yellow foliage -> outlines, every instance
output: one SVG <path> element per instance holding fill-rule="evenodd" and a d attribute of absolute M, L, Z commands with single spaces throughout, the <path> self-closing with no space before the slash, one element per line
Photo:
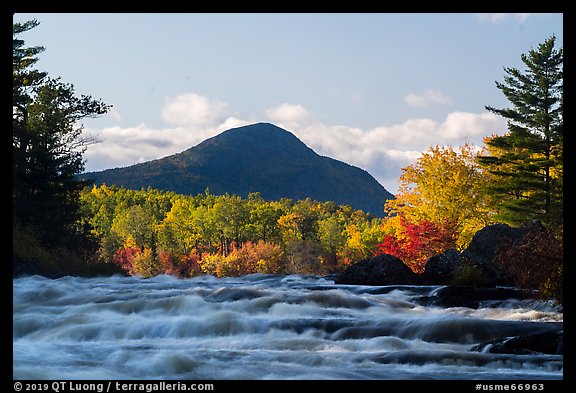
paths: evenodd
<path fill-rule="evenodd" d="M 416 163 L 403 168 L 403 172 L 400 177 L 401 185 L 395 199 L 387 201 L 385 205 L 385 211 L 389 214 L 389 218 L 385 221 L 384 228 L 386 233 L 401 236 L 397 216 L 401 215 L 411 222 L 419 222 L 425 219 L 438 224 L 446 222 L 454 222 L 460 235 L 457 241 L 458 248 L 462 249 L 467 246 L 475 232 L 492 222 L 493 213 L 490 209 L 485 190 L 488 177 L 477 164 L 475 160 L 477 150 L 473 145 L 465 144 L 456 150 L 450 146 L 443 147 L 433 146 L 418 159 Z"/>
<path fill-rule="evenodd" d="M 218 254 L 203 253 L 200 261 L 198 262 L 202 272 L 209 275 L 217 275 L 218 266 L 221 265 L 222 261 L 224 258 L 222 255 Z"/>
<path fill-rule="evenodd" d="M 136 241 L 132 235 L 128 235 L 125 239 L 123 243 L 123 248 L 126 249 L 133 248 L 137 248 L 138 246 Z"/>
<path fill-rule="evenodd" d="M 147 278 L 155 276 L 160 273 L 160 267 L 158 261 L 155 259 L 151 248 L 145 247 L 143 251 L 137 254 L 134 258 L 132 262 L 132 270 L 133 274 L 139 276 Z"/>
<path fill-rule="evenodd" d="M 281 216 L 277 221 L 281 236 L 284 242 L 287 243 L 292 239 L 301 239 L 302 235 L 299 228 L 298 222 L 300 218 L 298 214 L 294 213 L 288 213 Z"/>
<path fill-rule="evenodd" d="M 278 245 L 262 241 L 258 241 L 257 243 L 247 242 L 240 248 L 235 248 L 226 256 L 219 254 L 212 254 L 204 253 L 199 263 L 201 270 L 206 274 L 211 274 L 219 277 L 234 276 L 256 273 L 270 274 L 279 273 L 281 268 L 282 250 Z"/>

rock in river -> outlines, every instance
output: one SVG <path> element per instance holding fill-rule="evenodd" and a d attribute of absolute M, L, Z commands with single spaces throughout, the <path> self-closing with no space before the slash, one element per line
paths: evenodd
<path fill-rule="evenodd" d="M 412 285 L 418 282 L 418 275 L 415 273 L 399 259 L 391 255 L 385 254 L 362 260 L 348 267 L 339 275 L 335 279 L 335 284 L 370 285 Z"/>
<path fill-rule="evenodd" d="M 525 355 L 537 353 L 557 355 L 563 355 L 563 331 L 554 331 L 531 334 L 522 336 L 506 337 L 481 343 L 474 346 L 471 350 L 480 352 L 514 354 L 519 355 Z"/>

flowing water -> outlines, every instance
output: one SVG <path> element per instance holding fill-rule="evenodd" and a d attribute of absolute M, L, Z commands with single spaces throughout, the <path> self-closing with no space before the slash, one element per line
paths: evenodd
<path fill-rule="evenodd" d="M 460 307 L 446 308 L 419 305 L 418 298 L 432 294 L 440 287 L 424 286 L 376 287 L 334 284 L 330 279 L 313 276 L 250 275 L 242 277 L 220 279 L 209 276 L 186 279 L 161 276 L 151 279 L 128 277 L 84 278 L 66 277 L 54 280 L 36 276 L 13 279 L 13 378 L 18 379 L 504 379 L 563 379 L 563 357 L 559 355 L 532 354 L 528 355 L 495 354 L 470 351 L 475 344 L 495 338 L 562 329 L 563 314 L 546 302 L 510 300 L 473 309 Z"/>

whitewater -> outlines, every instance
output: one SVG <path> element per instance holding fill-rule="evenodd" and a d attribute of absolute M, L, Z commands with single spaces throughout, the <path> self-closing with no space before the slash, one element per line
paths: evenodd
<path fill-rule="evenodd" d="M 474 345 L 495 338 L 562 330 L 563 312 L 551 302 L 528 300 L 511 300 L 481 304 L 479 308 L 423 306 L 418 300 L 434 293 L 440 286 L 382 286 L 336 285 L 329 277 L 289 275 L 257 275 L 223 278 L 204 276 L 188 279 L 160 276 L 150 279 L 117 276 L 94 278 L 67 277 L 52 279 L 36 276 L 13 279 L 13 379 L 176 379 L 180 380 L 281 379 L 489 379 L 513 380 L 563 379 L 563 355 L 534 354 L 521 355 L 484 353 L 471 350 Z"/>

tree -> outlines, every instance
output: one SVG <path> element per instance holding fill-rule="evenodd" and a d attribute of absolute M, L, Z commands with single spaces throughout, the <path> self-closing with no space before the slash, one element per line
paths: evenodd
<path fill-rule="evenodd" d="M 82 136 L 81 120 L 87 117 L 95 117 L 107 112 L 111 107 L 89 96 L 76 97 L 72 85 L 61 82 L 59 78 L 50 78 L 44 73 L 31 68 L 38 60 L 37 55 L 43 51 L 42 47 L 26 48 L 18 35 L 37 26 L 38 22 L 34 20 L 21 24 L 13 24 L 13 226 L 28 229 L 45 249 L 79 249 L 86 245 L 87 230 L 80 213 L 80 192 L 82 185 L 75 177 L 85 169 L 82 156 L 88 144 L 94 140 Z M 19 255 L 14 255 L 16 261 Z"/>
<path fill-rule="evenodd" d="M 188 198 L 179 198 L 174 201 L 170 210 L 166 213 L 165 217 L 158 226 L 156 231 L 157 233 L 159 246 L 164 249 L 180 254 L 187 254 L 194 249 L 198 247 L 201 240 L 200 230 L 196 226 L 193 220 L 195 216 L 193 212 L 196 210 Z"/>
<path fill-rule="evenodd" d="M 246 202 L 240 196 L 227 194 L 217 198 L 212 210 L 216 218 L 221 234 L 221 246 L 223 254 L 227 256 L 233 247 L 239 247 L 246 239 L 246 231 L 249 220 L 249 213 L 246 207 Z"/>
<path fill-rule="evenodd" d="M 26 130 L 25 126 L 27 113 L 27 105 L 31 103 L 32 90 L 42 82 L 47 74 L 30 68 L 40 59 L 36 56 L 45 50 L 42 46 L 30 47 L 25 47 L 24 40 L 17 38 L 18 35 L 34 28 L 40 23 L 35 20 L 31 20 L 24 23 L 17 23 L 13 24 L 13 132 L 19 139 L 26 139 Z M 25 143 L 22 147 L 26 146 Z"/>
<path fill-rule="evenodd" d="M 154 229 L 156 225 L 156 220 L 139 205 L 134 205 L 129 208 L 124 210 L 114 218 L 111 228 L 111 232 L 116 233 L 125 245 L 128 244 L 136 246 L 142 250 L 146 247 L 151 248 L 155 246 L 154 235 Z"/>
<path fill-rule="evenodd" d="M 265 202 L 259 193 L 249 194 L 249 204 L 250 212 L 249 212 L 251 231 L 253 233 L 252 240 L 262 240 L 266 241 L 279 238 L 279 233 L 277 225 L 278 220 L 285 212 L 285 207 L 280 202 L 276 201 Z"/>
<path fill-rule="evenodd" d="M 386 232 L 394 232 L 393 226 L 398 225 L 399 216 L 408 221 L 415 224 L 425 220 L 444 227 L 449 224 L 453 226 L 452 231 L 458 234 L 457 245 L 459 249 L 465 248 L 472 238 L 476 231 L 493 222 L 493 212 L 486 196 L 487 178 L 476 161 L 476 149 L 468 143 L 456 149 L 450 146 L 442 147 L 436 146 L 432 147 L 417 160 L 415 164 L 402 168 L 403 172 L 400 177 L 401 185 L 395 199 L 387 201 L 384 207 L 389 216 L 385 221 Z"/>
<path fill-rule="evenodd" d="M 453 226 L 448 223 L 445 225 L 440 225 L 428 220 L 423 220 L 417 223 L 410 222 L 403 216 L 398 216 L 400 225 L 399 229 L 396 233 L 386 235 L 381 243 L 377 245 L 376 255 L 383 254 L 390 254 L 400 259 L 416 273 L 422 273 L 429 258 L 455 246 L 456 233 L 453 230 Z"/>
<path fill-rule="evenodd" d="M 345 221 L 344 217 L 335 213 L 325 218 L 318 222 L 318 238 L 325 251 L 329 253 L 331 259 L 329 262 L 334 268 L 337 264 L 338 260 L 338 253 L 343 249 L 347 239 L 346 234 Z"/>
<path fill-rule="evenodd" d="M 496 86 L 512 104 L 511 108 L 498 109 L 487 105 L 486 109 L 507 119 L 508 132 L 504 135 L 490 137 L 485 140 L 489 154 L 479 158 L 479 162 L 493 174 L 495 181 L 488 188 L 498 202 L 500 219 L 511 224 L 519 224 L 532 219 L 539 219 L 545 223 L 562 223 L 563 182 L 563 48 L 555 49 L 556 36 L 551 36 L 536 48 L 520 56 L 526 68 L 524 71 L 509 67 L 505 67 L 504 83 L 496 82 Z"/>

